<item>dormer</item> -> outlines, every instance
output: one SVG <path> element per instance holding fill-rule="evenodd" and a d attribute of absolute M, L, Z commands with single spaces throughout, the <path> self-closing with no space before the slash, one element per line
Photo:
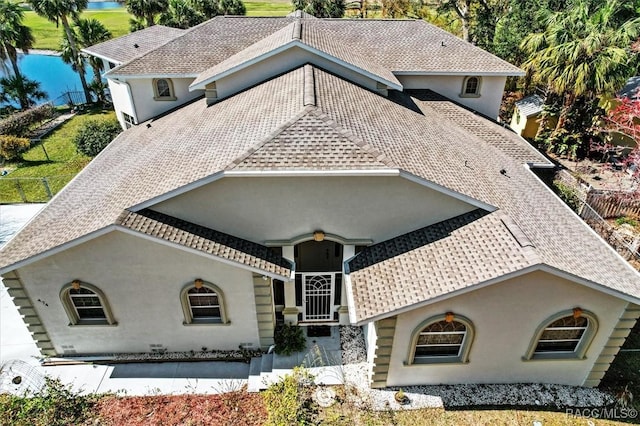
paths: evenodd
<path fill-rule="evenodd" d="M 253 86 L 258 83 L 306 64 L 312 64 L 362 86 L 386 96 L 389 89 L 402 91 L 403 86 L 389 69 L 370 58 L 346 48 L 343 40 L 339 40 L 335 35 L 322 30 L 312 23 L 299 18 L 290 24 L 201 73 L 190 86 L 188 90 L 195 91 L 204 90 L 207 104 L 211 104 Z"/>

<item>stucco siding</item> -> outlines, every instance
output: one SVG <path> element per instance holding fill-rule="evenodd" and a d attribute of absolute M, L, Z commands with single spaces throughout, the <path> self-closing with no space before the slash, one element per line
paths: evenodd
<path fill-rule="evenodd" d="M 370 89 L 375 91 L 377 83 L 374 80 L 318 55 L 298 47 L 293 47 L 282 52 L 239 71 L 222 78 L 216 81 L 217 94 L 218 98 L 224 98 L 272 77 L 303 65 L 307 63 L 311 63 L 317 66 Z"/>
<path fill-rule="evenodd" d="M 20 269 L 21 280 L 33 300 L 42 300 L 33 307 L 44 324 L 57 352 L 61 354 L 74 351 L 79 354 L 107 353 L 150 352 L 150 345 L 161 345 L 169 351 L 201 350 L 203 348 L 233 350 L 241 344 L 251 343 L 255 348 L 260 345 L 257 321 L 252 273 L 217 261 L 154 242 L 115 231 Z M 59 297 L 60 289 L 75 278 L 98 287 L 107 298 L 117 326 L 71 326 Z M 183 325 L 184 318 L 179 292 L 196 278 L 201 278 L 218 286 L 223 292 L 228 324 Z"/>
<path fill-rule="evenodd" d="M 195 78 L 171 78 L 176 100 L 154 100 L 153 78 L 137 78 L 135 79 L 130 79 L 126 82 L 130 85 L 131 94 L 139 123 L 150 119 L 179 106 L 199 96 L 203 95 L 204 91 L 200 90 L 189 92 L 188 86 Z"/>
<path fill-rule="evenodd" d="M 471 205 L 399 177 L 347 177 L 245 178 L 231 177 L 222 179 L 155 205 L 150 208 L 171 215 L 240 237 L 258 242 L 287 239 L 310 233 L 317 229 L 346 238 L 370 238 L 377 242 L 438 222 L 475 209 Z"/>
<path fill-rule="evenodd" d="M 397 75 L 398 80 L 402 83 L 404 89 L 429 89 L 442 95 L 471 109 L 479 112 L 491 118 L 497 118 L 503 94 L 506 77 L 502 76 L 481 76 L 480 97 L 463 97 L 459 95 L 462 93 L 464 80 L 467 76 L 457 75 L 448 76 L 440 75 Z"/>
<path fill-rule="evenodd" d="M 117 118 L 120 124 L 124 128 L 126 128 L 122 114 L 124 113 L 132 117 L 136 118 L 136 113 L 128 83 L 108 79 L 108 84 Z"/>
<path fill-rule="evenodd" d="M 543 272 L 535 272 L 471 292 L 425 307 L 398 316 L 396 331 L 387 382 L 388 386 L 419 384 L 496 383 L 536 382 L 575 385 L 583 384 L 617 324 L 627 305 L 623 300 Z M 412 332 L 424 320 L 435 315 L 443 315 L 447 312 L 453 312 L 469 319 L 474 324 L 475 336 L 471 346 L 468 363 L 404 365 L 408 357 Z M 523 360 L 538 327 L 549 317 L 562 311 L 570 310 L 575 307 L 592 312 L 598 320 L 598 330 L 583 359 L 551 360 Z"/>

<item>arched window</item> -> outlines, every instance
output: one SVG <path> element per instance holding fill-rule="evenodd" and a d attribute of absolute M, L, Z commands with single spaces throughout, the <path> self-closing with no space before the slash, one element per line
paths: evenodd
<path fill-rule="evenodd" d="M 222 292 L 217 286 L 197 278 L 193 283 L 184 287 L 181 292 L 181 298 L 185 319 L 184 324 L 224 324 L 228 323 L 224 306 Z"/>
<path fill-rule="evenodd" d="M 524 359 L 547 359 L 570 358 L 583 359 L 588 348 L 598 328 L 597 320 L 593 314 L 580 308 L 561 312 L 545 320 L 538 328 Z"/>
<path fill-rule="evenodd" d="M 176 100 L 171 79 L 160 78 L 162 79 L 153 79 L 154 97 L 155 100 Z"/>
<path fill-rule="evenodd" d="M 473 324 L 464 317 L 451 313 L 432 317 L 424 321 L 414 330 L 407 364 L 441 363 L 460 362 L 468 362 L 468 356 L 474 333 Z"/>
<path fill-rule="evenodd" d="M 116 325 L 106 298 L 104 294 L 97 287 L 79 280 L 76 280 L 64 286 L 60 293 L 61 300 L 70 321 L 70 325 Z"/>
<path fill-rule="evenodd" d="M 462 90 L 461 97 L 479 97 L 480 95 L 481 81 L 481 77 L 475 76 L 469 76 L 464 79 L 463 84 Z"/>

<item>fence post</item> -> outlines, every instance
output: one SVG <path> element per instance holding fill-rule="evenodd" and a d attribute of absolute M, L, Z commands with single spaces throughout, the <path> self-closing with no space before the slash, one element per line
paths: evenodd
<path fill-rule="evenodd" d="M 53 197 L 52 193 L 49 186 L 48 181 L 46 177 L 42 177 L 42 182 L 44 186 L 49 200 Z"/>
<path fill-rule="evenodd" d="M 22 199 L 24 203 L 28 202 L 24 192 L 20 184 L 20 183 L 19 179 L 16 179 L 16 185 L 18 192 Z"/>

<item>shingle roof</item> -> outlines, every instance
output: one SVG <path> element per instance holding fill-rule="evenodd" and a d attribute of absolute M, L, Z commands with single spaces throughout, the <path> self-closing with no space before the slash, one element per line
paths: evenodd
<path fill-rule="evenodd" d="M 473 45 L 462 40 L 449 33 L 421 20 L 387 20 L 303 19 L 303 29 L 311 34 L 309 39 L 324 47 L 320 50 L 333 49 L 336 55 L 351 54 L 377 64 L 384 69 L 394 72 L 414 72 L 445 73 L 523 75 L 520 69 Z M 219 16 L 187 31 L 181 36 L 147 54 L 111 71 L 109 75 L 198 75 L 273 33 L 292 23 L 295 17 L 266 18 L 234 17 Z M 339 43 L 325 43 L 330 38 Z"/>
<path fill-rule="evenodd" d="M 105 58 L 120 64 L 128 62 L 153 50 L 183 34 L 185 30 L 157 25 L 156 25 L 113 39 L 97 44 L 82 50 L 90 54 Z"/>
<path fill-rule="evenodd" d="M 538 95 L 534 94 L 526 97 L 520 100 L 515 102 L 515 105 L 522 114 L 526 117 L 532 116 L 541 112 L 544 104 L 544 99 Z"/>
<path fill-rule="evenodd" d="M 495 211 L 451 231 L 448 235 L 401 254 L 388 250 L 393 256 L 358 270 L 350 275 L 359 322 L 482 283 L 496 277 L 534 265 L 547 265 L 636 300 L 640 299 L 640 276 L 557 198 L 534 174 L 522 165 L 529 160 L 510 154 L 526 150 L 526 141 L 514 137 L 503 143 L 483 140 L 495 124 L 462 126 L 452 118 L 448 103 L 404 95 L 404 101 L 388 99 L 321 70 L 314 69 L 314 103 L 305 94 L 305 69 L 299 68 L 208 107 L 202 99 L 152 121 L 151 127 L 137 126 L 122 133 L 0 251 L 0 267 L 10 270 L 26 259 L 116 223 L 123 210 L 232 167 L 274 169 L 326 167 L 339 157 L 346 159 L 336 167 L 362 166 L 377 161 L 494 207 Z M 289 160 L 281 164 L 267 161 L 270 154 L 280 155 L 287 151 Z M 318 166 L 308 163 L 309 155 L 320 146 Z M 335 159 L 328 153 L 336 149 Z"/>
<path fill-rule="evenodd" d="M 253 62 L 296 46 L 304 47 L 310 47 L 344 63 L 361 70 L 380 82 L 393 85 L 392 87 L 403 87 L 390 70 L 370 59 L 354 51 L 327 32 L 321 31 L 313 25 L 316 21 L 308 21 L 297 19 L 289 25 L 262 39 L 245 49 L 201 73 L 190 86 L 194 87 L 215 80 L 237 68 L 241 68 Z"/>
<path fill-rule="evenodd" d="M 165 214 L 147 209 L 136 212 L 125 212 L 117 219 L 116 223 L 129 229 L 172 242 L 241 264 L 255 268 L 287 278 L 290 276 L 293 265 L 287 260 L 278 255 L 267 247 L 199 225 L 176 218 Z"/>

